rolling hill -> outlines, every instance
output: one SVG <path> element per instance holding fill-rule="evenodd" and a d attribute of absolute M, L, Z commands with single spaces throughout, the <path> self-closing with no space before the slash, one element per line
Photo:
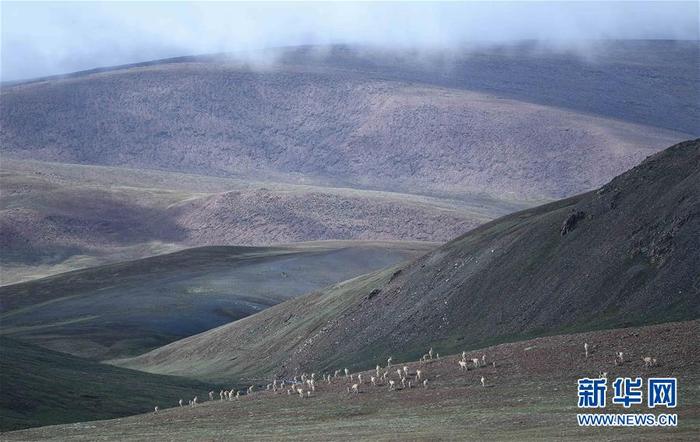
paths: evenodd
<path fill-rule="evenodd" d="M 0 385 L 2 392 L 0 396 L 0 431 L 54 424 L 112 418 L 152 411 L 155 404 L 177 405 L 179 398 L 188 400 L 199 394 L 202 398 L 212 389 L 212 385 L 186 379 L 149 374 L 98 363 L 0 336 L 0 346 L 2 353 L 0 360 Z"/>
<path fill-rule="evenodd" d="M 436 196 L 483 194 L 499 199 L 536 201 L 569 196 L 598 186 L 664 146 L 687 138 L 697 127 L 688 123 L 698 116 L 696 81 L 696 46 L 679 44 L 670 48 L 662 42 L 641 43 L 633 49 L 612 43 L 590 64 L 575 56 L 552 56 L 522 49 L 510 57 L 507 50 L 434 55 L 440 62 L 422 63 L 418 55 L 329 48 L 320 58 L 294 48 L 275 54 L 280 62 L 258 69 L 220 57 L 188 57 L 2 86 L 0 152 L 9 158 L 154 169 L 268 181 L 370 189 Z"/>
<path fill-rule="evenodd" d="M 217 245 L 263 245 L 332 239 L 445 241 L 493 218 L 523 207 L 520 203 L 481 197 L 457 200 L 432 198 L 398 193 L 267 183 L 121 168 L 4 160 L 0 169 L 0 237 L 2 274 L 0 278 L 5 285 L 72 270 L 145 257 L 195 246 Z"/>
<path fill-rule="evenodd" d="M 651 157 L 597 190 L 500 218 L 475 229 L 411 263 L 365 275 L 272 307 L 258 314 L 176 342 L 131 359 L 118 361 L 118 365 L 158 373 L 176 374 L 204 379 L 249 378 L 289 375 L 298 370 L 328 370 L 341 367 L 369 368 L 390 354 L 400 360 L 416 360 L 430 345 L 442 354 L 539 335 L 619 327 L 699 318 L 700 314 L 700 234 L 700 139 L 677 144 Z"/>
<path fill-rule="evenodd" d="M 416 257 L 434 247 L 434 243 L 385 242 L 339 242 L 302 243 L 281 247 L 205 247 L 70 272 L 28 282 L 0 287 L 0 334 L 78 356 L 101 359 L 134 355 L 190 335 L 201 332 L 257 312 L 278 303 L 326 285 Z"/>
<path fill-rule="evenodd" d="M 0 258 L 3 268 L 2 280 L 5 284 L 85 267 L 142 257 L 193 246 L 214 245 L 266 245 L 301 241 L 335 239 L 443 241 L 497 216 L 524 207 L 519 203 L 480 197 L 463 200 L 449 200 L 394 193 L 308 186 L 297 186 L 128 169 L 8 160 L 3 162 L 0 199 L 0 239 L 4 252 Z"/>

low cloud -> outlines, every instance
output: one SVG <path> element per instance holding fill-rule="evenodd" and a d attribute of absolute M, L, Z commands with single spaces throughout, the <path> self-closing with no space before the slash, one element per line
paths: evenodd
<path fill-rule="evenodd" d="M 386 49 L 433 50 L 457 50 L 474 45 L 503 44 L 526 40 L 535 42 L 542 50 L 573 51 L 587 57 L 595 55 L 595 41 L 607 39 L 653 39 L 698 40 L 698 2 L 573 2 L 357 3 L 180 3 L 176 2 L 44 3 L 2 2 L 2 79 L 8 81 L 182 55 L 228 52 L 253 60 L 265 48 L 285 46 L 346 44 L 368 46 Z"/>

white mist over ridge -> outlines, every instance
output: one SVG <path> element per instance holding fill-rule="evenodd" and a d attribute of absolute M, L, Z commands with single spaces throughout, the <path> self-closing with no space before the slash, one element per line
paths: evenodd
<path fill-rule="evenodd" d="M 610 39 L 647 39 L 698 40 L 698 4 L 694 2 L 567 2 L 361 3 L 192 3 L 184 2 L 36 3 L 2 2 L 2 80 L 9 81 L 190 54 L 233 52 L 255 62 L 270 62 L 256 59 L 261 49 L 280 46 L 345 44 L 420 51 L 441 50 L 456 50 L 477 44 L 505 44 L 526 40 L 535 41 L 542 50 L 572 51 L 590 59 L 595 53 L 595 41 Z"/>

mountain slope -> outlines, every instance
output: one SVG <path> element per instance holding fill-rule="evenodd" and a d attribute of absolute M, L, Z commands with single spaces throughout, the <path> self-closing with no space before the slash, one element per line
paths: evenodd
<path fill-rule="evenodd" d="M 565 331 L 584 330 L 698 318 L 700 314 L 700 157 L 700 139 L 681 143 L 653 156 L 599 190 L 503 217 L 476 229 L 406 266 L 366 275 L 274 307 L 256 315 L 171 344 L 119 364 L 152 372 L 173 373 L 212 379 L 229 376 L 252 377 L 263 375 L 289 374 L 300 368 L 319 370 L 341 367 L 369 367 L 391 354 L 400 359 L 417 359 L 430 345 L 444 354 L 489 343 Z M 182 362 L 196 359 L 198 363 L 193 367 Z"/>
<path fill-rule="evenodd" d="M 132 261 L 75 271 L 28 282 L 0 287 L 0 335 L 9 336 L 75 355 L 98 359 L 135 355 L 176 340 L 252 314 L 283 301 L 338 281 L 416 257 L 434 247 L 433 243 L 322 242 L 318 243 L 302 243 L 284 247 L 203 247 Z"/>
<path fill-rule="evenodd" d="M 579 60 L 549 58 L 546 70 L 536 62 L 519 63 L 499 54 L 467 54 L 457 62 L 432 71 L 417 69 L 414 56 L 384 54 L 352 57 L 330 56 L 312 61 L 291 53 L 289 61 L 254 70 L 223 58 L 189 58 L 176 63 L 156 63 L 3 87 L 0 117 L 2 154 L 8 157 L 72 163 L 137 167 L 272 181 L 387 190 L 426 195 L 487 194 L 496 198 L 535 200 L 560 198 L 591 189 L 635 164 L 660 147 L 689 137 L 680 130 L 669 130 L 639 123 L 639 118 L 625 119 L 625 109 L 636 109 L 666 119 L 667 112 L 654 111 L 647 94 L 657 89 L 656 98 L 674 103 L 664 108 L 696 111 L 697 106 L 676 104 L 696 80 L 684 66 L 690 62 L 677 54 L 674 83 L 650 80 L 644 74 L 656 75 L 659 62 L 640 51 L 610 78 L 624 77 L 616 97 L 631 105 L 618 106 L 614 119 L 598 108 L 608 108 L 611 103 L 598 104 L 601 83 L 596 75 L 577 75 L 576 91 L 568 84 L 541 81 L 542 76 L 566 75 Z M 559 104 L 527 99 L 532 91 L 550 88 L 563 95 L 584 97 L 585 105 L 566 109 Z M 469 83 L 469 78 L 487 78 L 490 71 L 509 78 L 485 88 Z M 511 92 L 524 89 L 524 99 Z M 447 75 L 450 81 L 434 81 Z"/>
<path fill-rule="evenodd" d="M 202 399 L 213 386 L 188 379 L 153 375 L 106 365 L 49 350 L 0 336 L 0 391 L 0 431 L 4 431 L 35 426 L 113 418 L 151 411 L 156 404 L 175 406 L 180 398 L 187 400 L 198 394 Z"/>

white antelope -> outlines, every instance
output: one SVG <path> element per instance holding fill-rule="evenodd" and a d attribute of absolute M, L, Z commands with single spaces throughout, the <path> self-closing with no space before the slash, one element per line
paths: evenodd
<path fill-rule="evenodd" d="M 645 368 L 648 368 L 652 366 L 656 365 L 657 359 L 649 356 L 643 357 L 643 359 L 645 364 Z"/>

